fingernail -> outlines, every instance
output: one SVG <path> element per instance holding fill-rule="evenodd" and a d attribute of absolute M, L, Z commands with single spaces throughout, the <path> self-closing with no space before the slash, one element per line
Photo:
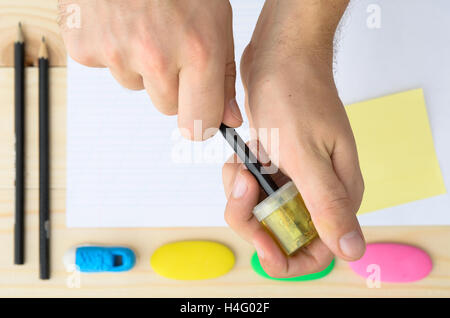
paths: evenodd
<path fill-rule="evenodd" d="M 257 244 L 259 243 L 254 242 L 253 244 L 257 253 L 259 259 L 263 259 L 264 257 L 264 250 Z"/>
<path fill-rule="evenodd" d="M 234 98 L 229 101 L 229 106 L 232 113 L 235 118 L 241 121 L 242 121 L 242 116 L 240 112 L 239 107 L 237 103 L 235 98 Z"/>
<path fill-rule="evenodd" d="M 358 231 L 352 231 L 342 236 L 339 241 L 341 251 L 348 257 L 353 258 L 357 258 L 361 256 L 364 252 L 365 248 L 365 244 L 363 239 Z"/>
<path fill-rule="evenodd" d="M 242 173 L 238 172 L 233 186 L 232 195 L 235 199 L 239 199 L 239 198 L 243 197 L 247 190 L 247 182 L 246 184 L 244 177 L 240 174 Z"/>

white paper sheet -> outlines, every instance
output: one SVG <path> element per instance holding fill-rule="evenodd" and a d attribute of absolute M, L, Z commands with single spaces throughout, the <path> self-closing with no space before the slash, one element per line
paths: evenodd
<path fill-rule="evenodd" d="M 117 84 L 107 70 L 84 67 L 68 59 L 67 174 L 67 226 L 72 227 L 164 227 L 187 226 L 224 226 L 223 213 L 225 202 L 221 177 L 222 163 L 232 152 L 219 135 L 202 145 L 185 141 L 176 134 L 176 117 L 165 117 L 156 111 L 145 93 L 128 91 Z M 376 1 L 352 1 L 337 38 L 336 79 L 340 95 L 345 104 L 419 87 L 424 88 L 428 112 L 438 158 L 447 188 L 450 180 L 450 106 L 450 43 L 444 38 L 450 27 L 450 4 L 447 0 L 433 1 L 418 0 Z M 363 225 L 397 225 L 450 224 L 450 196 L 447 194 L 366 214 L 359 218 Z M 231 0 L 234 10 L 234 26 L 237 63 L 251 35 L 264 0 Z M 367 28 L 368 5 L 379 4 L 381 21 L 379 30 Z M 239 80 L 237 86 L 237 100 L 243 106 L 244 94 Z M 184 157 L 179 155 L 184 148 Z"/>

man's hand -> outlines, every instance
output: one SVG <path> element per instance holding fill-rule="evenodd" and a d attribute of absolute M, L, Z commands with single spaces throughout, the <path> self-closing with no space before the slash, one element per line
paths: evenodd
<path fill-rule="evenodd" d="M 276 277 L 289 277 L 320 271 L 329 264 L 334 254 L 342 259 L 350 261 L 360 258 L 365 250 L 365 243 L 356 215 L 362 199 L 364 185 L 359 166 L 354 138 L 343 106 L 338 96 L 333 78 L 332 65 L 334 32 L 347 4 L 347 0 L 325 1 L 315 1 L 267 0 L 250 43 L 242 57 L 241 74 L 246 93 L 246 111 L 253 128 L 279 129 L 279 149 L 272 149 L 270 137 L 262 144 L 272 159 L 275 151 L 279 151 L 279 166 L 282 170 L 276 177 L 280 182 L 288 176 L 294 181 L 308 208 L 320 237 L 292 257 L 286 257 L 268 234 L 252 215 L 252 209 L 261 199 L 258 184 L 248 171 L 242 168 L 242 164 L 226 163 L 223 170 L 224 185 L 228 200 L 225 217 L 230 226 L 244 238 L 254 244 L 264 268 L 269 275 Z"/>
<path fill-rule="evenodd" d="M 182 134 L 189 139 L 203 139 L 203 136 L 193 136 L 193 120 L 202 120 L 203 131 L 208 128 L 217 127 L 223 122 L 230 126 L 236 127 L 241 124 L 242 118 L 235 100 L 235 70 L 231 7 L 228 0 L 191 0 L 187 1 L 167 0 L 117 0 L 113 1 L 101 0 L 60 0 L 59 4 L 62 33 L 69 55 L 79 63 L 93 67 L 108 67 L 115 78 L 124 87 L 135 90 L 146 89 L 157 109 L 168 116 L 178 114 L 178 123 Z M 69 28 L 65 22 L 66 7 L 71 4 L 79 4 L 81 16 L 81 28 Z"/>

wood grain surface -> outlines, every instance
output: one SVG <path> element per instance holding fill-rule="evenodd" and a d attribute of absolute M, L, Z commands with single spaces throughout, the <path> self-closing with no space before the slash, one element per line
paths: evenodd
<path fill-rule="evenodd" d="M 57 0 L 0 0 L 0 67 L 5 66 L 13 66 L 13 43 L 16 39 L 18 21 L 22 22 L 26 46 L 26 65 L 37 65 L 37 56 L 42 36 L 45 36 L 49 48 L 50 62 L 51 66 L 66 66 L 66 53 L 57 22 Z"/>

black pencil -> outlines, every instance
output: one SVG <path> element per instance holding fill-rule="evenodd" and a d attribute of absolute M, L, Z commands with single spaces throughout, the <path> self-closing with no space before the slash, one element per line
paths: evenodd
<path fill-rule="evenodd" d="M 249 148 L 237 133 L 234 128 L 229 127 L 224 124 L 221 124 L 220 128 L 219 128 L 223 136 L 231 146 L 235 152 L 250 172 L 251 172 L 267 195 L 271 195 L 273 193 L 278 190 L 278 187 L 270 175 L 265 172 L 262 164 L 258 161 L 256 156 L 251 152 Z"/>
<path fill-rule="evenodd" d="M 50 225 L 49 221 L 50 211 L 49 200 L 50 196 L 49 163 L 49 79 L 49 65 L 48 54 L 45 39 L 42 38 L 38 61 L 39 67 L 39 244 L 40 266 L 40 279 L 50 279 L 50 257 L 49 253 Z"/>
<path fill-rule="evenodd" d="M 15 214 L 14 237 L 14 264 L 24 264 L 24 189 L 24 168 L 25 156 L 24 152 L 25 138 L 24 130 L 25 122 L 24 83 L 25 74 L 24 73 L 24 62 L 25 58 L 24 54 L 24 39 L 21 26 L 19 22 L 17 39 L 14 45 L 14 59 L 15 81 L 15 154 L 16 158 L 15 163 Z"/>

